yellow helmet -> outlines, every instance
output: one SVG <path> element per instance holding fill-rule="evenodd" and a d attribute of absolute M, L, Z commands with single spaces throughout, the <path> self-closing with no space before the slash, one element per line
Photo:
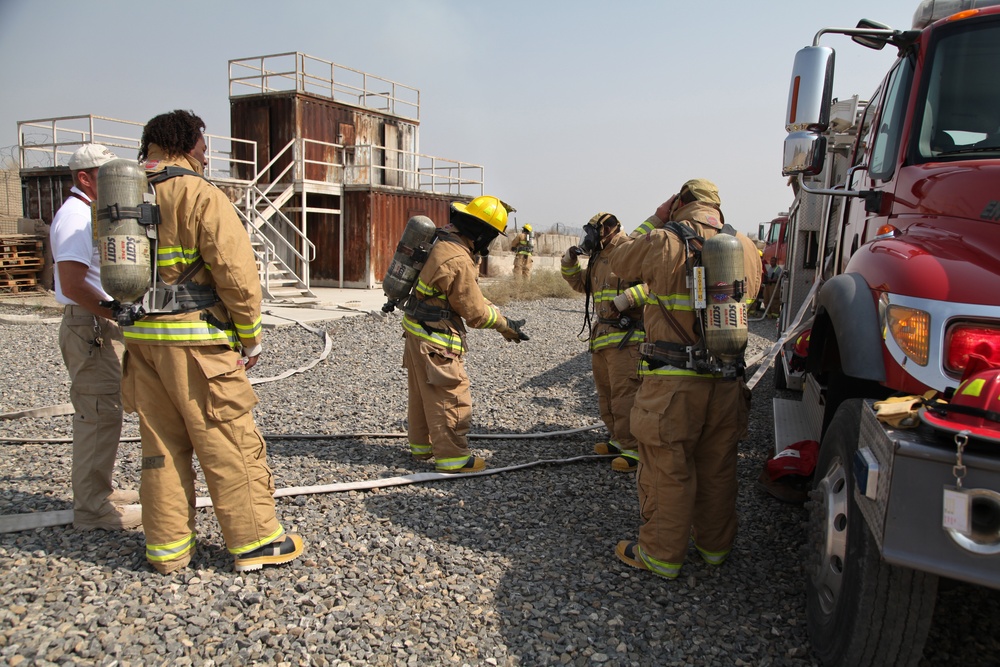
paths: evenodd
<path fill-rule="evenodd" d="M 485 223 L 501 234 L 505 234 L 505 230 L 507 225 L 508 209 L 498 198 L 491 196 L 481 196 L 475 198 L 467 204 L 457 203 L 452 204 L 452 208 L 460 213 L 468 215 Z"/>
<path fill-rule="evenodd" d="M 532 230 L 532 228 L 530 224 L 524 224 L 523 226 L 523 230 L 527 232 L 531 232 Z"/>

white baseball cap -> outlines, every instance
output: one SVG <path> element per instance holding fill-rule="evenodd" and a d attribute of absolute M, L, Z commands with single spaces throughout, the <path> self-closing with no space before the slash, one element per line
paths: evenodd
<path fill-rule="evenodd" d="M 99 167 L 108 162 L 118 157 L 106 147 L 98 144 L 85 144 L 75 151 L 70 158 L 69 163 L 69 167 L 71 171 L 85 170 Z"/>

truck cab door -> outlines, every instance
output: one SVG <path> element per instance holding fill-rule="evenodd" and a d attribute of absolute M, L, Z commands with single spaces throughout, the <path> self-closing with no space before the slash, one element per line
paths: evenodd
<path fill-rule="evenodd" d="M 866 205 L 866 200 L 850 198 L 845 203 L 841 254 L 843 267 L 857 249 L 874 238 L 879 227 L 887 221 L 891 207 L 892 194 L 895 189 L 895 177 L 904 155 L 903 127 L 908 118 L 909 95 L 913 73 L 912 58 L 903 56 L 892 68 L 864 112 L 852 164 L 846 185 L 847 189 L 882 192 L 882 206 Z"/>

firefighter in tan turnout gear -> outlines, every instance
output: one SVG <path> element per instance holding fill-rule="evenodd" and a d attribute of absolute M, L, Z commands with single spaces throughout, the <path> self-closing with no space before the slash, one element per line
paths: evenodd
<path fill-rule="evenodd" d="M 617 557 L 630 565 L 670 579 L 678 576 L 691 540 L 706 563 L 719 566 L 729 554 L 737 531 L 737 441 L 746 434 L 750 396 L 742 377 L 742 352 L 745 347 L 746 307 L 755 299 L 761 284 L 757 249 L 747 237 L 724 225 L 717 187 L 705 179 L 695 179 L 688 182 L 626 240 L 608 251 L 611 269 L 624 280 L 643 281 L 649 286 L 649 304 L 644 308 L 647 343 L 642 346 L 641 383 L 631 415 L 631 427 L 639 442 L 640 459 L 637 481 L 642 522 L 637 541 L 621 541 L 616 548 Z M 712 246 L 726 245 L 744 278 L 724 287 L 731 295 L 732 313 L 742 312 L 743 340 L 735 362 L 720 362 L 697 351 L 706 349 L 699 341 L 708 340 L 708 317 L 703 321 L 688 283 L 694 252 L 717 235 L 735 233 L 735 241 L 721 237 Z M 698 238 L 685 242 L 686 233 Z"/>
<path fill-rule="evenodd" d="M 516 235 L 510 245 L 511 251 L 515 252 L 513 268 L 513 276 L 516 278 L 529 279 L 533 264 L 534 242 L 534 236 L 532 228 L 530 224 L 526 224 L 522 226 L 522 231 Z"/>
<path fill-rule="evenodd" d="M 640 359 L 638 345 L 644 341 L 643 312 L 647 291 L 645 285 L 625 282 L 611 271 L 606 251 L 628 238 L 621 230 L 621 224 L 613 214 L 601 212 L 592 217 L 584 227 L 584 237 L 579 247 L 570 247 L 561 259 L 561 275 L 575 291 L 586 294 L 584 328 L 589 328 L 589 345 L 594 379 L 598 395 L 600 415 L 608 430 L 610 440 L 595 445 L 596 454 L 619 454 L 612 462 L 612 469 L 624 472 L 635 471 L 639 459 L 638 442 L 630 431 L 630 413 L 640 382 L 637 372 Z M 585 272 L 581 267 L 577 256 L 582 253 L 590 255 Z M 590 306 L 591 299 L 596 322 L 592 322 Z"/>
<path fill-rule="evenodd" d="M 142 444 L 141 497 L 147 560 L 159 571 L 167 574 L 187 565 L 195 549 L 195 475 L 191 457 L 197 454 L 228 551 L 235 557 L 235 569 L 240 572 L 291 561 L 303 552 L 301 537 L 285 533 L 275 514 L 273 475 L 266 461 L 266 446 L 250 411 L 258 401 L 245 373 L 261 355 L 261 288 L 249 237 L 225 194 L 202 177 L 206 149 L 203 121 L 189 111 L 175 111 L 152 118 L 143 130 L 139 155 L 152 182 L 157 174 L 180 173 L 154 186 L 161 219 L 157 227 L 158 247 L 155 259 L 159 281 L 190 285 L 193 294 L 211 294 L 211 304 L 196 310 L 146 316 L 123 329 L 127 352 L 124 366 L 123 397 L 127 410 L 138 412 Z"/>
<path fill-rule="evenodd" d="M 522 330 L 524 320 L 508 320 L 483 295 L 477 282 L 478 272 L 474 256 L 485 254 L 491 241 L 505 231 L 508 210 L 497 197 L 481 196 L 466 204 L 456 203 L 451 206 L 450 223 L 440 230 L 414 287 L 413 297 L 404 306 L 403 324 L 405 341 L 403 363 L 408 373 L 408 436 L 411 453 L 418 461 L 434 458 L 436 471 L 448 473 L 476 472 L 485 468 L 484 459 L 470 455 L 467 435 L 470 429 L 472 404 L 469 379 L 464 368 L 463 356 L 466 351 L 466 326 L 479 329 L 496 329 L 507 341 L 529 340 Z"/>

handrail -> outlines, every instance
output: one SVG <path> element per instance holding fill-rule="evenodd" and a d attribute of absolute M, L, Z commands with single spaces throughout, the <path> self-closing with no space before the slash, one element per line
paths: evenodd
<path fill-rule="evenodd" d="M 420 91 L 416 88 L 329 61 L 298 52 L 287 52 L 229 60 L 229 94 L 231 98 L 243 94 L 261 94 L 285 91 L 318 94 L 340 102 L 408 118 L 419 120 L 420 104 Z M 369 100 L 376 100 L 378 104 L 372 104 Z M 237 93 L 244 88 L 250 91 Z"/>
<path fill-rule="evenodd" d="M 76 149 L 87 143 L 98 143 L 113 149 L 132 149 L 138 154 L 141 141 L 141 131 L 145 124 L 137 122 L 96 115 L 76 115 L 18 121 L 19 153 L 19 165 L 21 169 L 67 166 L 69 158 Z M 205 169 L 205 178 L 237 180 L 232 175 L 234 164 L 256 164 L 257 146 L 256 141 L 205 133 L 207 147 L 206 156 L 209 162 Z M 228 142 L 231 149 L 235 144 L 245 145 L 251 154 L 247 159 L 236 158 L 232 150 L 226 151 L 217 147 Z M 37 132 L 41 139 L 28 143 L 28 132 Z M 39 157 L 39 163 L 31 166 L 29 157 Z"/>

